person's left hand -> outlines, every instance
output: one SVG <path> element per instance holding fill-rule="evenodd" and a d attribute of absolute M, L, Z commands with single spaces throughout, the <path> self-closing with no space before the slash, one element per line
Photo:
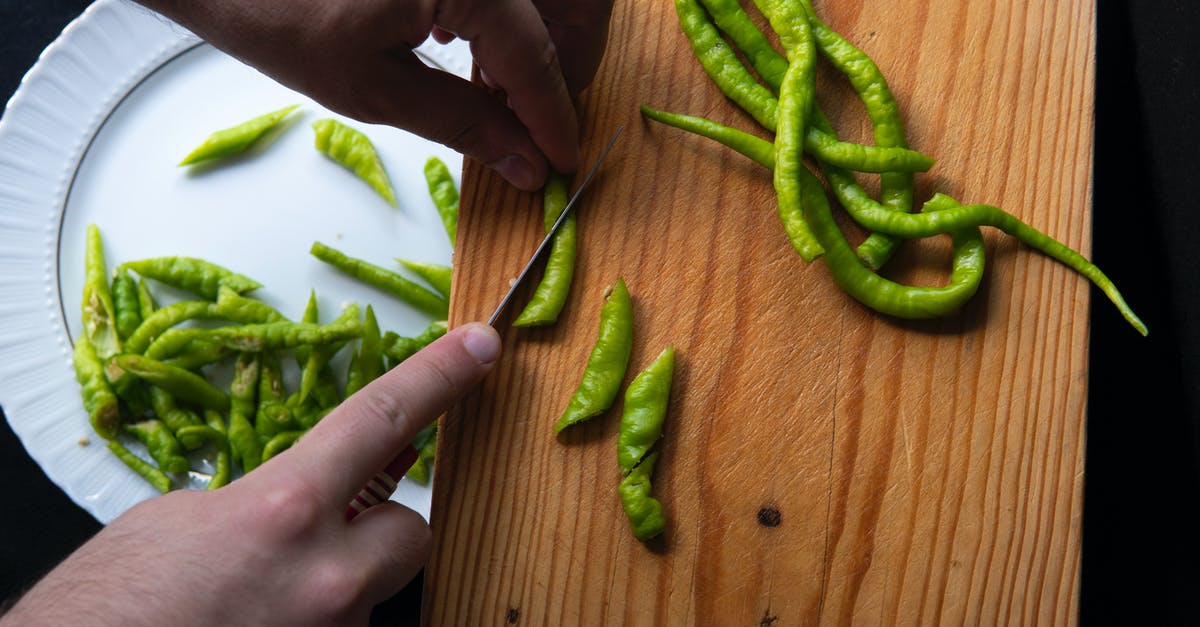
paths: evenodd
<path fill-rule="evenodd" d="M 36 585 L 1 622 L 15 625 L 106 624 L 298 625 L 366 624 L 372 607 L 395 593 L 417 574 L 429 556 L 431 531 L 416 512 L 391 501 L 371 507 L 347 523 L 344 510 L 356 493 L 410 443 L 415 434 L 482 379 L 500 354 L 497 332 L 483 324 L 470 324 L 453 330 L 349 398 L 292 447 L 231 484 L 213 492 L 177 491 L 143 502 L 116 519 Z"/>

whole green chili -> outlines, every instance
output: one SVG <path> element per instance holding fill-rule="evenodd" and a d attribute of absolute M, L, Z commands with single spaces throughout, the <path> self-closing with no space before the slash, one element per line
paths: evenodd
<path fill-rule="evenodd" d="M 261 288 L 261 283 L 206 260 L 192 257 L 169 256 L 141 260 L 123 263 L 120 267 L 130 269 L 143 278 L 148 278 L 197 295 L 209 301 L 216 300 L 220 286 L 226 286 L 241 294 Z"/>
<path fill-rule="evenodd" d="M 515 327 L 545 326 L 555 323 L 568 298 L 576 261 L 577 223 L 573 213 L 567 216 L 555 236 L 545 262 L 543 276 L 530 300 L 520 314 L 510 323 Z M 567 178 L 552 171 L 547 178 L 543 194 L 543 223 L 547 233 L 551 230 L 565 208 L 568 201 Z"/>
<path fill-rule="evenodd" d="M 862 264 L 846 241 L 833 217 L 823 189 L 815 177 L 805 167 L 798 174 L 807 180 L 803 182 L 805 211 L 816 235 L 826 249 L 826 265 L 837 284 L 850 295 L 874 310 L 901 318 L 927 318 L 943 316 L 956 311 L 977 291 L 984 270 L 985 252 L 982 237 L 977 227 L 967 226 L 951 232 L 954 251 L 950 283 L 944 287 L 910 287 L 893 282 L 878 275 Z M 940 206 L 926 208 L 936 212 Z"/>
<path fill-rule="evenodd" d="M 133 470 L 147 481 L 161 493 L 167 493 L 172 488 L 172 481 L 166 474 L 148 462 L 135 455 L 116 441 L 109 441 L 107 445 L 110 451 L 127 466 Z"/>
<path fill-rule="evenodd" d="M 442 220 L 446 232 L 453 247 L 455 242 L 459 209 L 459 193 L 454 180 L 446 164 L 436 157 L 432 157 L 427 160 L 423 170 L 431 198 Z"/>
<path fill-rule="evenodd" d="M 392 206 L 397 206 L 397 201 L 391 182 L 374 146 L 370 140 L 364 133 L 333 119 L 323 119 L 313 123 L 316 148 L 338 163 L 349 169 L 370 186 Z"/>
<path fill-rule="evenodd" d="M 556 434 L 569 426 L 599 414 L 611 407 L 618 393 L 627 368 L 632 348 L 633 326 L 633 312 L 632 301 L 623 278 L 618 280 L 601 311 L 598 337 L 589 357 L 580 383 L 571 398 L 566 409 L 553 427 Z"/>
<path fill-rule="evenodd" d="M 669 346 L 645 370 L 632 380 L 625 392 L 623 409 L 618 436 L 617 451 L 618 465 L 623 475 L 628 475 L 646 456 L 661 436 L 669 399 L 674 369 L 675 353 L 673 346 Z"/>
<path fill-rule="evenodd" d="M 448 303 L 446 299 L 395 272 L 386 269 L 361 259 L 354 258 L 319 242 L 314 242 L 310 250 L 312 255 L 342 272 L 351 276 L 367 284 L 387 292 L 401 300 L 436 318 L 443 319 L 448 316 Z"/>
<path fill-rule="evenodd" d="M 651 496 L 651 476 L 660 453 L 654 452 L 647 456 L 625 476 L 618 486 L 618 494 L 623 508 L 629 520 L 632 532 L 638 540 L 646 541 L 662 533 L 665 527 L 665 519 L 661 503 Z"/>
<path fill-rule="evenodd" d="M 205 161 L 232 156 L 243 152 L 258 141 L 269 131 L 275 127 L 300 105 L 296 104 L 261 115 L 231 127 L 214 132 L 184 158 L 178 165 L 183 166 Z"/>
<path fill-rule="evenodd" d="M 800 4 L 807 15 L 818 47 L 831 64 L 845 75 L 860 98 L 873 125 L 876 146 L 907 148 L 904 125 L 898 104 L 879 68 L 869 56 L 827 26 L 818 18 L 810 0 L 800 0 Z M 880 177 L 880 196 L 882 205 L 896 212 L 910 213 L 913 203 L 913 179 L 911 174 L 903 172 L 885 172 Z M 872 233 L 859 248 L 859 255 L 867 259 L 870 266 L 877 269 L 891 257 L 898 243 L 898 239 Z"/>

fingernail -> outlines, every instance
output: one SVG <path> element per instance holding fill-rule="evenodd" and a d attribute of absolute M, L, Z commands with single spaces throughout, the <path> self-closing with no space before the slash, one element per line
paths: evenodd
<path fill-rule="evenodd" d="M 533 166 L 519 155 L 513 154 L 505 157 L 496 162 L 493 167 L 504 178 L 517 187 L 526 190 L 533 190 L 537 185 L 534 179 L 535 174 Z"/>
<path fill-rule="evenodd" d="M 501 342 L 498 334 L 491 326 L 480 324 L 473 324 L 466 332 L 462 341 L 464 349 L 474 358 L 483 365 L 491 364 L 499 357 L 501 350 Z"/>

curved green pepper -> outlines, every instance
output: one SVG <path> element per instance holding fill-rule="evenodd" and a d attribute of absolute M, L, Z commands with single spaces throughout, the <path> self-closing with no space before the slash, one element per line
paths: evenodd
<path fill-rule="evenodd" d="M 325 119 L 314 122 L 312 126 L 315 132 L 315 144 L 317 149 L 353 172 L 376 191 L 392 206 L 397 206 L 397 200 L 389 178 L 374 146 L 365 134 L 334 119 Z"/>
<path fill-rule="evenodd" d="M 439 158 L 431 157 L 426 162 L 423 171 L 431 197 L 440 216 L 452 247 L 455 243 L 459 208 L 459 193 L 448 167 Z"/>
<path fill-rule="evenodd" d="M 619 278 L 601 311 L 598 337 L 590 355 L 580 383 L 554 428 L 556 434 L 569 426 L 599 414 L 611 407 L 618 393 L 627 368 L 632 348 L 633 318 L 632 301 L 623 279 Z"/>
<path fill-rule="evenodd" d="M 665 529 L 665 519 L 661 503 L 651 496 L 651 476 L 659 455 L 656 451 L 650 454 L 621 481 L 618 487 L 618 492 L 622 506 L 629 520 L 633 534 L 638 540 L 646 541 L 660 534 Z"/>
<path fill-rule="evenodd" d="M 106 440 L 115 440 L 120 424 L 120 414 L 119 401 L 105 374 L 103 365 L 90 342 L 86 336 L 81 336 L 75 340 L 73 360 L 76 377 L 82 388 L 83 403 L 93 430 Z"/>
<path fill-rule="evenodd" d="M 244 293 L 261 288 L 261 283 L 204 259 L 180 256 L 168 256 L 121 263 L 121 268 L 131 269 L 143 278 L 149 278 L 171 286 L 197 295 L 209 301 L 216 301 L 220 287 L 225 286 L 239 293 Z"/>
<path fill-rule="evenodd" d="M 515 327 L 543 326 L 552 324 L 556 321 L 567 300 L 573 278 L 576 259 L 577 226 L 575 213 L 570 213 L 555 235 L 546 259 L 543 276 L 529 302 L 520 314 L 511 324 Z M 544 227 L 548 233 L 560 216 L 568 201 L 566 176 L 550 171 L 544 189 Z"/>
<path fill-rule="evenodd" d="M 178 165 L 183 166 L 214 159 L 222 158 L 241 153 L 257 142 L 270 130 L 275 127 L 300 105 L 296 104 L 261 115 L 231 127 L 214 132 L 184 158 Z"/>
<path fill-rule="evenodd" d="M 152 419 L 126 425 L 125 430 L 139 439 L 146 447 L 148 452 L 162 471 L 173 473 L 186 473 L 189 469 L 189 462 L 183 453 L 183 449 L 179 442 L 171 432 L 160 420 Z"/>
<path fill-rule="evenodd" d="M 675 348 L 671 346 L 661 352 L 654 362 L 635 378 L 626 389 L 617 445 L 618 465 L 623 475 L 628 475 L 646 456 L 661 436 L 669 399 L 674 369 Z"/>

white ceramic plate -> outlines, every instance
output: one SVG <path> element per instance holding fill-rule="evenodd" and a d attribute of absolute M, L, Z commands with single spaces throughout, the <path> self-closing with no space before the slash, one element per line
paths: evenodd
<path fill-rule="evenodd" d="M 71 339 L 79 332 L 84 232 L 89 221 L 101 227 L 109 269 L 121 262 L 161 255 L 201 256 L 259 280 L 265 287 L 253 294 L 292 318 L 301 315 L 311 288 L 317 291 L 323 321 L 333 318 L 346 301 L 373 305 L 382 328 L 411 336 L 425 327 L 430 318 L 380 292 L 342 277 L 307 253 L 315 239 L 400 272 L 395 257 L 450 264 L 451 247 L 425 185 L 421 168 L 430 155 L 439 157 L 457 174 L 462 158 L 451 150 L 397 129 L 349 122 L 201 42 L 178 26 L 123 0 L 99 0 L 63 32 L 26 76 L 0 121 L 0 403 L 15 433 L 54 483 L 104 524 L 156 491 L 112 456 L 89 428 L 71 365 Z M 389 207 L 373 190 L 314 149 L 311 122 L 324 117 L 340 118 L 365 132 L 374 141 L 400 199 L 400 208 Z M 249 155 L 214 168 L 192 171 L 174 165 L 211 132 L 292 103 L 301 103 L 302 115 Z M 429 42 L 419 50 L 435 63 L 463 77 L 469 74 L 470 58 L 464 43 L 444 47 Z M 404 481 L 393 498 L 428 516 L 431 489 Z M 155 293 L 166 303 L 180 296 L 161 289 Z"/>

